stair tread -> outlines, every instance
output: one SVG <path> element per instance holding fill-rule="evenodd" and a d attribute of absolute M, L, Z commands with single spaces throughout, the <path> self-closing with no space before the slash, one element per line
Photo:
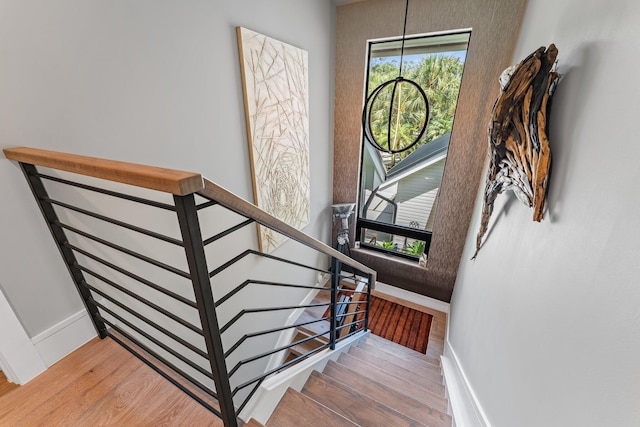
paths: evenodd
<path fill-rule="evenodd" d="M 382 425 L 405 426 L 421 426 L 422 424 L 379 402 L 357 391 L 334 379 L 314 370 L 303 388 L 302 393 L 359 425 Z"/>
<path fill-rule="evenodd" d="M 326 333 L 326 334 L 317 338 L 328 342 L 329 338 L 330 323 L 327 321 L 317 321 L 317 322 L 297 327 L 298 330 L 302 331 L 311 335 L 316 335 L 322 333 Z M 298 319 L 295 323 L 302 323 L 321 319 L 312 316 L 305 311 Z"/>
<path fill-rule="evenodd" d="M 437 359 L 427 355 L 408 348 L 381 337 L 371 334 L 367 337 L 367 341 L 370 341 L 372 345 L 381 350 L 389 352 L 406 360 L 418 360 L 425 361 L 439 368 L 441 362 Z"/>
<path fill-rule="evenodd" d="M 314 400 L 306 395 L 289 388 L 285 393 L 282 399 L 270 417 L 266 424 L 267 427 L 280 427 L 303 426 L 309 427 L 344 426 L 354 426 L 358 425 L 350 421 L 346 418 Z"/>
<path fill-rule="evenodd" d="M 353 351 L 359 355 L 364 354 L 364 356 L 358 356 L 374 361 L 382 367 L 387 365 L 390 371 L 400 371 L 400 376 L 406 376 L 410 379 L 415 378 L 416 374 L 421 378 L 427 379 L 438 384 L 443 384 L 443 379 L 441 369 L 428 364 L 424 364 L 419 361 L 409 361 L 401 359 L 390 353 L 385 352 L 366 344 L 361 344 L 356 347 L 352 347 Z"/>
<path fill-rule="evenodd" d="M 298 355 L 302 355 L 307 353 L 321 346 L 326 344 L 326 342 L 315 339 L 311 339 L 298 344 L 294 346 L 289 349 L 290 352 Z M 294 342 L 304 339 L 310 336 L 300 332 L 297 332 L 294 338 Z"/>
<path fill-rule="evenodd" d="M 442 412 L 446 412 L 448 407 L 447 400 L 442 396 L 416 384 L 408 382 L 369 363 L 360 360 L 347 353 L 342 353 L 337 360 L 338 363 L 362 373 L 371 379 L 382 383 L 393 389 L 398 393 L 414 398 Z"/>
<path fill-rule="evenodd" d="M 244 424 L 244 427 L 265 427 L 264 425 L 257 421 L 253 418 L 251 418 L 248 422 Z"/>
<path fill-rule="evenodd" d="M 451 427 L 452 423 L 452 419 L 449 415 L 418 401 L 411 397 L 396 393 L 395 390 L 382 383 L 366 377 L 366 376 L 333 361 L 329 361 L 324 370 L 323 373 L 348 386 L 359 392 L 363 393 L 373 399 L 381 402 L 413 419 L 432 427 Z"/>

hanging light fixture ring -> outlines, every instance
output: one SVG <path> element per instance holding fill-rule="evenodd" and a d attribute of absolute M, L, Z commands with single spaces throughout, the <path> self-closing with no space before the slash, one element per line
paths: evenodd
<path fill-rule="evenodd" d="M 408 150 L 420 141 L 426 132 L 429 115 L 429 105 L 426 93 L 419 84 L 412 80 L 399 76 L 397 78 L 385 82 L 376 87 L 367 98 L 365 103 L 365 107 L 363 111 L 362 124 L 365 138 L 377 148 L 378 150 L 394 154 Z M 406 83 L 415 88 L 418 92 L 424 103 L 424 110 L 420 112 L 424 117 L 420 130 L 415 138 L 408 144 L 395 148 L 391 146 L 392 135 L 391 126 L 392 118 L 392 114 L 396 91 L 401 83 Z M 375 136 L 371 125 L 372 121 L 373 105 L 381 94 L 389 85 L 394 85 L 391 89 L 391 99 L 389 107 L 389 115 L 387 127 L 387 133 L 386 146 L 378 141 Z M 397 108 L 400 109 L 400 104 Z"/>

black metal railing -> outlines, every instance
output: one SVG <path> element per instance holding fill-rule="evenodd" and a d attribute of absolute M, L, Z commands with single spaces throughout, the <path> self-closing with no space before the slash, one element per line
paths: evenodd
<path fill-rule="evenodd" d="M 238 425 L 238 416 L 266 378 L 322 351 L 335 349 L 337 343 L 367 329 L 371 287 L 375 282 L 375 273 L 330 248 L 309 242 L 309 238 L 270 218 L 253 206 L 223 191 L 219 201 L 208 191 L 168 197 L 144 197 L 102 186 L 79 182 L 75 178 L 40 172 L 33 163 L 19 163 L 77 289 L 100 337 L 110 337 L 223 420 L 226 426 Z M 288 250 L 286 258 L 246 248 L 256 231 L 250 226 L 256 223 L 286 234 L 302 249 Z M 147 220 L 146 214 L 132 214 L 132 220 L 123 219 L 135 206 L 162 212 L 163 221 Z M 309 350 L 292 356 L 289 350 L 316 340 L 320 343 Z M 146 225 L 166 222 L 172 230 L 165 232 L 151 229 Z M 100 210 L 104 205 L 117 206 L 118 218 Z M 303 328 L 316 330 L 303 338 L 294 338 L 294 332 Z M 343 275 L 341 265 L 348 262 L 351 273 Z M 219 229 L 217 222 L 221 217 L 226 224 Z M 107 200 L 95 201 L 90 193 Z M 309 300 L 315 294 L 328 297 Z M 202 226 L 208 230 L 203 238 Z M 318 276 L 331 279 L 317 281 Z"/>

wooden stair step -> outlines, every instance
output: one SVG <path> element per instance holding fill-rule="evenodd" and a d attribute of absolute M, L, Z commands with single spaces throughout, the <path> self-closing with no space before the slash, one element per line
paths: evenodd
<path fill-rule="evenodd" d="M 396 355 L 406 360 L 414 360 L 416 359 L 428 362 L 437 367 L 441 366 L 439 359 L 434 358 L 425 354 L 418 352 L 378 336 L 370 334 L 366 340 L 369 344 L 378 348 Z"/>
<path fill-rule="evenodd" d="M 434 380 L 407 369 L 405 369 L 394 362 L 390 362 L 376 357 L 372 354 L 357 347 L 351 347 L 347 353 L 356 358 L 390 374 L 408 383 L 412 383 L 443 397 L 445 396 L 445 388 L 441 380 Z"/>
<path fill-rule="evenodd" d="M 267 427 L 284 427 L 303 426 L 307 427 L 348 426 L 355 426 L 357 425 L 332 410 L 301 393 L 289 388 L 285 393 L 282 399 L 270 417 L 266 424 Z"/>
<path fill-rule="evenodd" d="M 300 356 L 320 347 L 326 343 L 323 341 L 316 339 L 310 339 L 294 346 L 289 349 L 290 353 Z M 295 335 L 293 342 L 302 340 L 311 336 L 299 331 Z"/>
<path fill-rule="evenodd" d="M 334 379 L 314 370 L 302 389 L 302 393 L 357 424 L 367 426 L 421 426 L 422 424 L 357 391 Z"/>
<path fill-rule="evenodd" d="M 264 425 L 257 421 L 253 418 L 252 418 L 246 423 L 244 423 L 244 427 L 265 427 Z"/>
<path fill-rule="evenodd" d="M 338 358 L 337 362 L 366 376 L 375 381 L 380 382 L 395 390 L 398 393 L 411 397 L 436 409 L 442 412 L 446 412 L 448 407 L 447 400 L 440 395 L 413 383 L 401 379 L 366 362 L 362 361 L 347 353 L 342 353 Z"/>
<path fill-rule="evenodd" d="M 412 377 L 418 376 L 422 378 L 426 378 L 439 384 L 443 384 L 443 379 L 441 369 L 430 364 L 417 360 L 408 361 L 397 357 L 393 354 L 380 350 L 376 347 L 371 346 L 365 343 L 362 343 L 356 347 L 351 347 L 359 350 L 358 354 L 362 352 L 368 353 L 367 358 L 381 364 L 381 366 L 387 363 L 390 363 L 407 372 Z"/>
<path fill-rule="evenodd" d="M 396 410 L 417 421 L 432 427 L 451 427 L 452 423 L 451 416 L 416 400 L 410 397 L 396 393 L 395 390 L 381 383 L 366 377 L 366 372 L 359 373 L 340 364 L 333 361 L 329 361 L 322 373 L 350 387 L 355 390 Z"/>
<path fill-rule="evenodd" d="M 322 333 L 326 334 L 317 338 L 328 343 L 329 339 L 330 322 L 326 321 L 317 321 L 317 322 L 297 327 L 297 329 L 306 333 L 309 335 L 317 335 Z M 304 311 L 295 323 L 300 323 L 309 322 L 314 320 L 318 320 L 320 318 L 315 318 Z"/>

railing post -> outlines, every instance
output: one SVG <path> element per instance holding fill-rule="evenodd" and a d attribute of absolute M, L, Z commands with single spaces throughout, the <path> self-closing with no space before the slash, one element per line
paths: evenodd
<path fill-rule="evenodd" d="M 340 263 L 336 257 L 332 257 L 331 264 L 331 272 L 332 276 L 331 283 L 331 300 L 330 311 L 331 315 L 330 324 L 330 349 L 335 350 L 336 341 L 337 337 L 337 320 L 336 316 L 337 310 L 337 305 L 338 287 L 340 279 Z"/>
<path fill-rule="evenodd" d="M 190 273 L 197 305 L 208 353 L 223 422 L 226 427 L 238 427 L 237 419 L 231 391 L 229 379 L 214 302 L 207 265 L 194 195 L 174 196 L 174 200 Z"/>
<path fill-rule="evenodd" d="M 64 230 L 59 224 L 59 220 L 55 211 L 52 205 L 46 201 L 48 194 L 42 181 L 38 175 L 37 168 L 33 165 L 20 162 L 21 168 L 32 192 L 59 251 L 76 287 L 97 332 L 101 339 L 106 338 L 106 325 L 99 319 L 97 307 L 90 303 L 91 296 L 90 292 L 83 284 L 85 280 L 83 273 L 78 267 L 77 260 L 73 251 L 65 245 L 68 241 Z"/>
<path fill-rule="evenodd" d="M 371 295 L 371 291 L 373 275 L 369 273 L 368 275 L 367 292 L 366 310 L 365 314 L 364 331 L 367 331 L 369 328 L 369 317 L 370 309 Z"/>

